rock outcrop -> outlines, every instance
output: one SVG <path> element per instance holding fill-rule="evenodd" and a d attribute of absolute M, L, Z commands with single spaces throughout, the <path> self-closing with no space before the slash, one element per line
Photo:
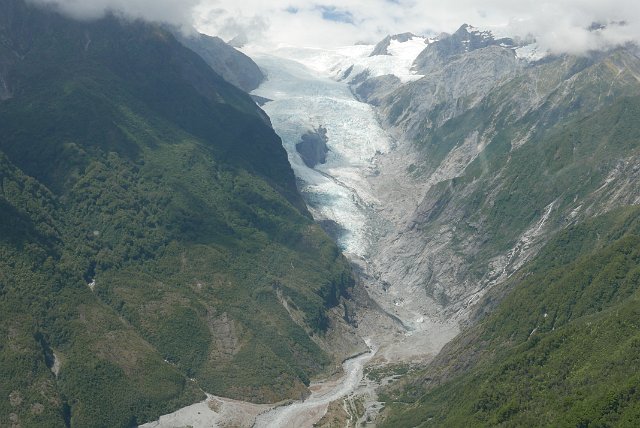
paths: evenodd
<path fill-rule="evenodd" d="M 509 38 L 505 38 L 495 39 L 492 33 L 488 31 L 481 31 L 464 23 L 453 35 L 443 35 L 436 41 L 428 46 L 416 59 L 414 63 L 414 67 L 419 74 L 428 74 L 438 70 L 444 65 L 449 62 L 455 57 L 471 52 L 491 46 L 499 46 L 505 48 L 511 48 L 515 47 L 515 42 Z"/>
<path fill-rule="evenodd" d="M 325 164 L 329 150 L 327 144 L 328 140 L 326 128 L 321 126 L 305 134 L 301 137 L 301 141 L 296 145 L 296 149 L 304 162 L 309 168 L 313 168 L 319 164 Z"/>

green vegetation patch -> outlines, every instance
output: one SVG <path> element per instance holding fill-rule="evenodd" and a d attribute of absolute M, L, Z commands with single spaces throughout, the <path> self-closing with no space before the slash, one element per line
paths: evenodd
<path fill-rule="evenodd" d="M 640 323 L 640 209 L 626 208 L 561 232 L 507 286 L 509 293 L 489 314 L 446 349 L 436 364 L 419 377 L 420 381 L 412 381 L 395 391 L 389 391 L 389 416 L 382 426 L 636 426 L 640 418 L 640 408 L 638 404 Z"/>

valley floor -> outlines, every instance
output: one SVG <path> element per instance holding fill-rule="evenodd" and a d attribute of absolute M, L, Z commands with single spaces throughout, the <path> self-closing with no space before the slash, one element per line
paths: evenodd
<path fill-rule="evenodd" d="M 393 374 L 374 379 L 363 376 L 366 369 L 384 372 L 387 366 L 399 366 L 428 361 L 459 332 L 457 321 L 443 318 L 434 303 L 416 289 L 413 298 L 406 299 L 387 284 L 380 283 L 377 270 L 384 267 L 370 261 L 375 257 L 381 237 L 396 234 L 397 227 L 409 219 L 424 187 L 413 181 L 405 171 L 413 154 L 410 148 L 397 142 L 381 128 L 373 108 L 355 99 L 347 84 L 330 79 L 330 66 L 333 53 L 319 50 L 285 50 L 272 54 L 251 54 L 269 78 L 253 95 L 272 100 L 262 107 L 271 119 L 275 130 L 281 137 L 305 199 L 316 221 L 335 224 L 334 237 L 354 266 L 359 278 L 355 299 L 358 306 L 358 334 L 370 344 L 370 353 L 345 361 L 343 377 L 313 384 L 311 388 L 312 394 L 306 400 L 273 408 L 214 397 L 143 426 L 148 428 L 181 426 L 210 427 L 225 425 L 267 427 L 311 427 L 322 419 L 331 403 L 358 403 L 359 409 L 349 416 L 353 424 L 358 417 L 361 425 L 374 418 L 382 405 L 376 401 L 375 387 L 394 378 Z M 307 167 L 295 149 L 302 136 L 320 128 L 327 130 L 329 152 L 326 163 L 317 165 L 314 169 Z"/>

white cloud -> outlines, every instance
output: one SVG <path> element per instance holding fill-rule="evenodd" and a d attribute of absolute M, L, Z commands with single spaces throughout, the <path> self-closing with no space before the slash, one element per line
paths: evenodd
<path fill-rule="evenodd" d="M 640 41 L 640 9 L 635 0 L 541 0 L 486 0 L 481 3 L 474 0 L 330 0 L 320 1 L 298 0 L 203 0 L 197 9 L 198 25 L 203 31 L 220 34 L 224 39 L 233 37 L 230 28 L 220 24 L 227 18 L 239 24 L 250 23 L 252 18 L 258 17 L 267 24 L 252 41 L 270 44 L 286 44 L 316 46 L 351 44 L 359 41 L 376 42 L 386 35 L 410 31 L 419 34 L 437 34 L 441 32 L 454 32 L 463 22 L 479 26 L 503 27 L 505 33 L 519 37 L 535 36 L 542 48 L 555 52 L 581 53 L 591 49 L 601 49 L 632 41 Z M 319 6 L 330 7 L 350 16 L 354 23 L 325 20 Z M 593 22 L 609 24 L 622 21 L 627 25 L 609 25 L 606 29 L 598 31 L 587 31 Z M 207 15 L 210 9 L 219 10 L 215 16 Z"/>
<path fill-rule="evenodd" d="M 181 26 L 190 25 L 194 22 L 193 10 L 202 0 L 26 0 L 32 3 L 49 5 L 70 16 L 77 19 L 94 19 L 99 18 L 110 12 L 124 15 L 131 18 L 152 21 L 165 22 Z"/>
<path fill-rule="evenodd" d="M 209 0 L 31 0 L 40 3 L 57 3 L 58 7 L 76 17 L 89 18 L 99 16 L 107 10 L 121 10 L 133 17 L 170 22 L 176 24 L 194 23 L 201 31 L 228 39 L 238 36 L 243 36 L 254 42 L 272 46 L 280 44 L 316 46 L 330 46 L 352 44 L 360 41 L 374 43 L 386 35 L 409 31 L 420 34 L 430 34 L 455 31 L 463 22 L 479 26 L 501 26 L 514 36 L 535 35 L 542 47 L 555 52 L 579 53 L 594 48 L 605 48 L 627 42 L 640 40 L 640 8 L 635 0 L 486 0 L 480 3 L 475 0 Z M 587 31 L 593 22 L 608 23 L 622 21 L 627 25 L 610 25 L 601 31 Z"/>

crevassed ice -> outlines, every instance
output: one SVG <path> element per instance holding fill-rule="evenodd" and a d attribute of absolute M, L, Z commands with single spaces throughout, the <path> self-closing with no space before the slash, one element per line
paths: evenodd
<path fill-rule="evenodd" d="M 377 199 L 366 183 L 366 178 L 375 167 L 376 154 L 388 152 L 390 145 L 389 138 L 381 128 L 371 107 L 355 100 L 347 84 L 331 80 L 320 72 L 290 58 L 297 56 L 307 62 L 313 62 L 314 51 L 320 58 L 316 61 L 325 61 L 326 51 L 299 49 L 290 49 L 286 52 L 289 59 L 266 54 L 253 54 L 253 58 L 266 73 L 269 79 L 253 94 L 273 100 L 263 107 L 271 119 L 275 130 L 280 135 L 295 173 L 302 183 L 301 190 L 306 199 L 313 214 L 319 220 L 333 220 L 346 231 L 339 238 L 339 243 L 344 251 L 362 257 L 366 256 L 371 236 L 370 215 Z M 329 152 L 326 164 L 311 169 L 304 164 L 294 147 L 305 133 L 320 126 L 327 128 Z"/>

